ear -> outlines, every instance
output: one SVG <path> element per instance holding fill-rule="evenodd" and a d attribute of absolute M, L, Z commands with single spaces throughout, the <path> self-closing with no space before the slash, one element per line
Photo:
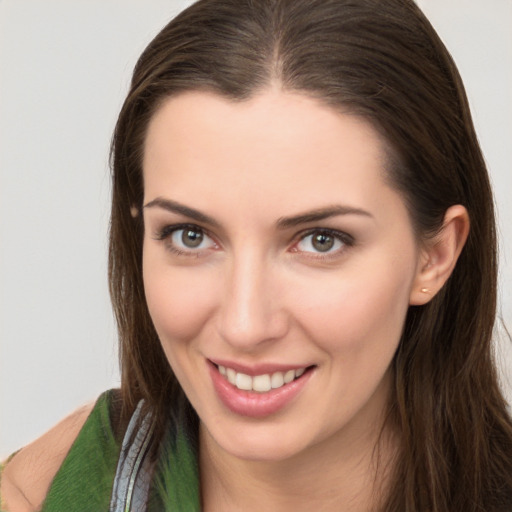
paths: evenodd
<path fill-rule="evenodd" d="M 446 211 L 442 227 L 440 231 L 434 238 L 427 240 L 421 254 L 417 273 L 411 290 L 409 304 L 414 305 L 423 305 L 429 302 L 443 286 L 450 276 L 466 241 L 470 227 L 469 216 L 465 207 L 461 205 L 454 205 Z"/>

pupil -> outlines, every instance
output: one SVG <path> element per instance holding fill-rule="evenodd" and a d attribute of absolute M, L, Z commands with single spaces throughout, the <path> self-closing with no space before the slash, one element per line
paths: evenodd
<path fill-rule="evenodd" d="M 184 230 L 182 236 L 182 241 L 185 246 L 192 248 L 194 248 L 200 245 L 203 239 L 203 233 L 199 231 L 189 230 Z"/>
<path fill-rule="evenodd" d="M 334 243 L 334 238 L 327 234 L 323 234 L 321 233 L 314 236 L 312 240 L 312 243 L 316 250 L 321 252 L 325 252 L 329 250 L 333 247 Z"/>

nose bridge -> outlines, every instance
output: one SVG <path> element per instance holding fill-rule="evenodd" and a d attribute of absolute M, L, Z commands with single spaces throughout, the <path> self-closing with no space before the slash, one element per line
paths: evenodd
<path fill-rule="evenodd" d="M 249 350 L 253 347 L 263 342 L 278 338 L 284 335 L 286 328 L 285 314 L 276 294 L 278 285 L 274 279 L 274 269 L 262 251 L 246 246 L 233 256 L 230 266 L 225 275 L 220 318 L 220 332 L 222 337 L 233 346 Z"/>

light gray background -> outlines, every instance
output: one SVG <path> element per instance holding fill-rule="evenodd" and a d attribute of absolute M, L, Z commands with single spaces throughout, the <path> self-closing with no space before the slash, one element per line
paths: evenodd
<path fill-rule="evenodd" d="M 107 161 L 110 136 L 137 56 L 160 28 L 190 1 L 166 0 L 0 0 L 0 454 L 1 458 L 36 437 L 82 403 L 92 400 L 103 390 L 119 384 L 115 335 L 106 282 L 107 233 L 110 189 Z M 501 310 L 508 327 L 512 327 L 512 94 L 512 0 L 420 0 L 420 4 L 452 52 L 466 84 L 478 131 L 495 187 L 501 234 Z M 501 343 L 499 352 L 507 382 L 512 374 L 512 359 L 509 344 Z M 509 398 L 512 394 L 510 383 L 504 382 Z"/>

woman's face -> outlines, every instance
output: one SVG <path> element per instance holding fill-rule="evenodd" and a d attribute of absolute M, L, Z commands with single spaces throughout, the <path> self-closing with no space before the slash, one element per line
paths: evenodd
<path fill-rule="evenodd" d="M 167 100 L 149 124 L 144 157 L 144 232 L 143 273 L 148 307 L 169 363 L 199 416 L 207 436 L 229 454 L 246 459 L 283 460 L 315 447 L 344 443 L 357 449 L 381 419 L 390 390 L 390 364 L 399 342 L 421 256 L 406 208 L 400 195 L 386 183 L 384 144 L 369 124 L 353 116 L 337 112 L 306 96 L 270 89 L 245 102 L 233 102 L 208 92 L 188 92 Z"/>

